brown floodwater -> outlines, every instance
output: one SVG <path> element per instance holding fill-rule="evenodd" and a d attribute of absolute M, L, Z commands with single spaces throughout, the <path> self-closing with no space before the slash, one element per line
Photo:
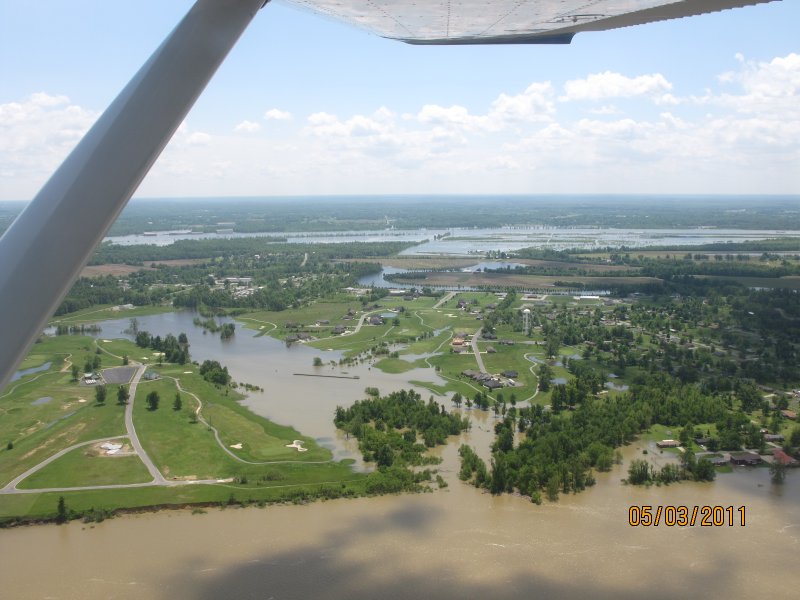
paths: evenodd
<path fill-rule="evenodd" d="M 450 486 L 435 493 L 321 502 L 303 506 L 210 510 L 205 514 L 177 511 L 121 517 L 96 525 L 36 526 L 0 531 L 0 598 L 19 599 L 257 599 L 554 598 L 559 599 L 796 598 L 800 587 L 800 472 L 790 472 L 784 486 L 772 486 L 767 469 L 739 468 L 709 484 L 686 483 L 667 487 L 633 488 L 619 483 L 626 472 L 625 463 L 598 477 L 596 487 L 539 507 L 517 496 L 494 497 L 457 481 L 459 441 L 471 442 L 486 457 L 494 416 L 472 410 L 473 430 L 437 452 L 444 458 L 440 469 Z M 284 375 L 285 387 L 274 387 L 252 406 L 268 412 L 285 410 L 288 422 L 313 435 L 329 433 L 330 403 L 335 403 L 341 389 Z M 746 525 L 711 527 L 631 527 L 628 523 L 629 505 L 715 505 L 745 507 Z M 642 455 L 643 442 L 624 449 L 625 460 Z M 307 417 L 314 398 L 325 408 Z M 259 364 L 281 370 L 278 357 Z M 366 377 L 356 381 L 359 389 L 372 384 Z M 295 406 L 303 395 L 309 406 Z"/>
<path fill-rule="evenodd" d="M 625 465 L 599 477 L 597 486 L 583 493 L 563 497 L 556 503 L 537 506 L 517 496 L 494 497 L 458 482 L 455 474 L 456 446 L 445 448 L 443 468 L 450 487 L 436 493 L 320 502 L 304 506 L 211 510 L 204 514 L 176 511 L 117 518 L 97 525 L 39 526 L 0 531 L 2 598 L 138 598 L 167 599 L 276 598 L 579 598 L 796 598 L 800 579 L 797 563 L 800 546 L 800 477 L 791 472 L 784 487 L 771 486 L 767 469 L 743 469 L 719 476 L 713 484 L 686 484 L 640 489 L 621 485 Z M 715 527 L 630 527 L 627 508 L 631 504 L 746 506 L 746 525 Z M 625 450 L 628 457 L 641 451 L 634 446 Z"/>

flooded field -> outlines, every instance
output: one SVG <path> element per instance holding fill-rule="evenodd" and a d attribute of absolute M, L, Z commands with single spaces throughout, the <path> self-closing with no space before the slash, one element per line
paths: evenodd
<path fill-rule="evenodd" d="M 112 598 L 162 599 L 281 598 L 446 598 L 622 598 L 795 598 L 800 581 L 796 558 L 800 542 L 800 473 L 789 473 L 785 486 L 772 486 L 767 468 L 738 468 L 709 484 L 690 483 L 645 489 L 621 485 L 627 465 L 617 465 L 588 490 L 538 507 L 522 497 L 495 497 L 458 482 L 458 444 L 472 443 L 486 459 L 495 418 L 487 412 L 470 411 L 474 429 L 436 451 L 444 458 L 440 469 L 449 487 L 436 493 L 241 509 L 211 509 L 204 515 L 185 510 L 121 517 L 95 525 L 38 526 L 0 531 L 2 597 L 79 599 Z M 237 381 L 245 381 L 266 387 L 246 401 L 255 411 L 319 438 L 328 438 L 340 458 L 356 448 L 338 437 L 331 421 L 334 405 L 353 402 L 368 384 L 388 393 L 410 376 L 386 375 L 366 365 L 358 367 L 359 380 L 295 377 L 292 373 L 310 369 L 314 356 L 337 361 L 338 353 L 285 344 L 240 328 L 228 343 L 194 329 L 189 312 L 139 318 L 139 327 L 155 333 L 188 333 L 194 360 L 217 359 L 227 365 Z M 700 505 L 745 507 L 746 523 L 717 527 L 630 527 L 628 509 L 630 505 Z M 116 337 L 129 324 L 124 320 L 103 323 L 102 338 Z M 642 441 L 624 449 L 625 462 L 651 450 Z M 435 375 L 424 370 L 410 377 L 430 380 Z"/>

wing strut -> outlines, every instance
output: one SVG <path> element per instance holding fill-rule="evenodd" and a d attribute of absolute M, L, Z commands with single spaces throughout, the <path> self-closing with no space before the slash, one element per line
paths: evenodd
<path fill-rule="evenodd" d="M 107 231 L 174 133 L 212 76 L 265 1 L 261 0 L 199 0 L 117 97 L 0 240 L 0 389 L 1 391 Z"/>

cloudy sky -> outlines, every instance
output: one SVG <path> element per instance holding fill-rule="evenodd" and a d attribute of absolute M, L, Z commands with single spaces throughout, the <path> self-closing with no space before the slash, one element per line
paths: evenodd
<path fill-rule="evenodd" d="M 276 0 L 258 15 L 135 195 L 142 197 L 195 196 L 423 193 L 709 193 L 800 194 L 800 177 L 800 2 L 794 0 L 611 32 L 579 34 L 569 47 L 416 47 L 389 41 L 287 6 Z M 188 0 L 113 2 L 103 0 L 2 0 L 0 14 L 0 200 L 28 200 L 192 3 Z"/>

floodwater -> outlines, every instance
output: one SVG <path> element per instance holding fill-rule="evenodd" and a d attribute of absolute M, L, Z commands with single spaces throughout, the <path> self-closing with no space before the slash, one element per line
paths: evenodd
<path fill-rule="evenodd" d="M 793 472 L 781 489 L 772 488 L 766 469 L 743 470 L 721 476 L 712 484 L 683 484 L 642 490 L 620 485 L 624 466 L 600 477 L 594 489 L 538 507 L 518 497 L 494 497 L 457 482 L 455 445 L 444 451 L 448 488 L 437 493 L 322 502 L 301 506 L 214 510 L 198 516 L 184 511 L 122 517 L 93 526 L 78 523 L 1 531 L 3 597 L 79 599 L 107 598 L 170 599 L 273 598 L 277 599 L 534 598 L 580 599 L 593 598 L 637 599 L 714 598 L 795 598 L 800 579 L 796 563 L 800 537 L 799 478 Z M 629 527 L 628 505 L 703 505 L 746 506 L 746 524 L 720 527 Z M 627 455 L 640 451 L 630 446 Z"/>
<path fill-rule="evenodd" d="M 437 452 L 443 457 L 441 472 L 450 486 L 435 493 L 319 502 L 308 505 L 216 510 L 193 516 L 189 510 L 121 517 L 95 525 L 39 526 L 0 531 L 0 596 L 6 598 L 218 600 L 222 598 L 329 599 L 482 598 L 635 599 L 795 597 L 800 581 L 796 555 L 800 544 L 800 473 L 790 472 L 784 486 L 772 486 L 767 469 L 739 468 L 709 484 L 680 484 L 667 487 L 633 488 L 619 483 L 626 472 L 625 463 L 598 477 L 596 487 L 539 507 L 518 496 L 493 497 L 457 481 L 459 442 L 471 443 L 486 457 L 495 419 L 487 412 L 467 411 L 473 420 L 473 429 Z M 272 383 L 262 399 L 258 393 L 249 402 L 254 409 L 296 426 L 304 433 L 331 432 L 332 405 L 353 400 L 368 385 L 387 386 L 396 380 L 363 366 L 360 381 L 293 377 L 285 371 L 312 372 L 312 356 L 337 356 L 302 347 L 273 351 L 252 355 L 255 342 L 267 349 L 272 341 L 237 329 L 236 339 L 223 348 L 218 337 L 196 333 L 189 315 L 173 316 L 189 336 L 195 359 L 222 358 L 237 379 L 260 384 L 258 374 Z M 745 507 L 746 523 L 720 527 L 630 527 L 627 520 L 629 505 L 715 505 Z M 624 448 L 625 461 L 643 455 L 644 443 Z M 142 328 L 160 332 L 148 318 L 139 319 Z M 106 322 L 102 337 L 111 336 Z"/>
<path fill-rule="evenodd" d="M 338 405 L 346 406 L 363 397 L 365 387 L 377 387 L 382 394 L 410 387 L 406 382 L 412 380 L 444 384 L 433 368 L 415 369 L 401 375 L 384 373 L 365 362 L 358 365 L 337 366 L 342 353 L 338 351 L 321 350 L 301 343 L 289 345 L 265 335 L 256 338 L 258 331 L 244 328 L 241 322 L 237 324 L 235 336 L 227 340 L 221 340 L 218 334 L 203 334 L 203 329 L 192 323 L 196 315 L 188 310 L 136 318 L 140 329 L 158 335 L 187 333 L 191 358 L 196 361 L 215 360 L 228 367 L 234 380 L 263 387 L 264 392 L 252 392 L 243 403 L 257 413 L 281 424 L 294 426 L 303 434 L 314 438 L 323 446 L 332 450 L 335 459 L 352 458 L 362 467 L 356 441 L 347 439 L 333 424 L 334 411 Z M 93 334 L 101 339 L 133 337 L 124 331 L 130 327 L 130 318 L 102 322 L 102 331 Z M 358 376 L 358 379 L 299 376 L 295 373 L 305 374 Z M 315 356 L 321 358 L 325 366 L 312 367 Z M 427 399 L 430 391 L 418 389 Z M 148 355 L 149 351 L 143 351 L 137 359 Z M 382 341 L 377 333 L 375 343 Z M 269 330 L 272 325 L 263 325 Z M 217 318 L 223 322 L 231 320 Z"/>
<path fill-rule="evenodd" d="M 44 364 L 26 369 L 22 369 L 15 372 L 11 377 L 10 382 L 16 381 L 27 375 L 40 372 L 47 371 L 50 367 L 52 363 L 48 361 Z"/>

